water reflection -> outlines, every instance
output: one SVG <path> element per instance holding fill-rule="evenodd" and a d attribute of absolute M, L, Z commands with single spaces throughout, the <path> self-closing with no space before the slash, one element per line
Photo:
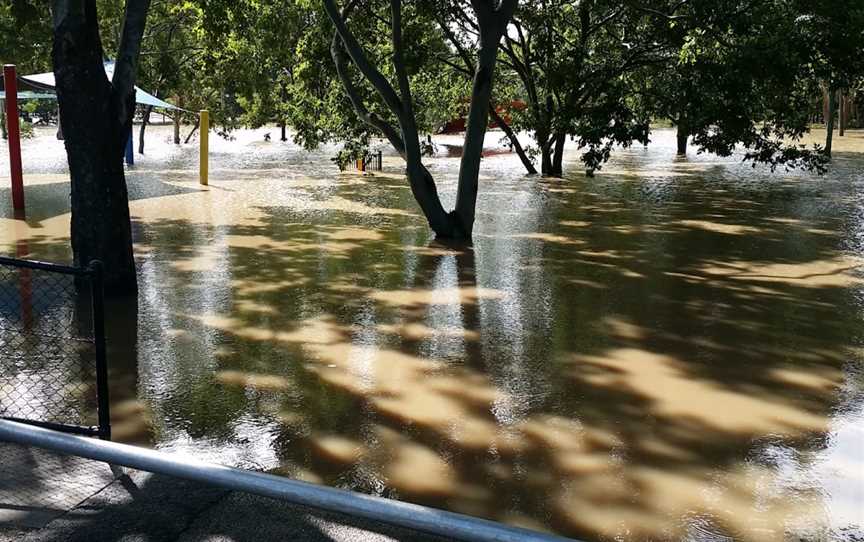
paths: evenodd
<path fill-rule="evenodd" d="M 474 246 L 450 246 L 433 242 L 396 168 L 372 177 L 334 174 L 325 154 L 307 155 L 289 144 L 262 145 L 250 131 L 233 143 L 217 143 L 214 183 L 206 190 L 193 183 L 194 149 L 155 145 L 129 179 L 142 286 L 136 315 L 117 307 L 113 383 L 115 435 L 172 451 L 466 512 L 535 528 L 594 539 L 776 540 L 786 537 L 824 538 L 862 535 L 855 512 L 862 506 L 861 327 L 861 171 L 864 155 L 841 152 L 833 176 L 815 181 L 800 173 L 779 177 L 704 155 L 675 163 L 673 134 L 660 134 L 657 145 L 620 152 L 602 175 L 589 180 L 576 173 L 567 181 L 520 178 L 513 156 L 487 156 Z M 62 257 L 65 208 L 46 209 L 26 227 L 32 252 Z M 430 160 L 445 199 L 453 198 L 456 161 L 443 157 Z M 579 173 L 574 153 L 566 163 Z"/>

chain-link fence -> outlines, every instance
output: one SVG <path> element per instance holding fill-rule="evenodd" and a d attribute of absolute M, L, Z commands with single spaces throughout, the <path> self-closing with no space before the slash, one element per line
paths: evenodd
<path fill-rule="evenodd" d="M 94 262 L 85 269 L 0 257 L 0 417 L 39 425 L 67 432 L 111 438 L 108 407 L 101 264 Z"/>

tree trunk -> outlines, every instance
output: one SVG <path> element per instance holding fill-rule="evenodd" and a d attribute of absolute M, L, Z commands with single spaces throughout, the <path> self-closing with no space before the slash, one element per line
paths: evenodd
<path fill-rule="evenodd" d="M 826 142 L 824 151 L 826 156 L 831 157 L 832 155 L 833 135 L 837 105 L 837 92 L 833 89 L 829 89 L 828 94 L 828 114 L 826 124 Z"/>
<path fill-rule="evenodd" d="M 452 213 L 448 214 L 441 203 L 436 184 L 431 174 L 422 163 L 422 155 L 415 118 L 413 112 L 403 115 L 399 120 L 406 166 L 406 173 L 413 196 L 420 206 L 431 228 L 439 238 L 463 238 L 463 231 Z M 410 110 L 411 106 L 405 105 Z M 407 104 L 410 96 L 404 96 L 408 98 Z"/>
<path fill-rule="evenodd" d="M 563 158 L 564 146 L 566 142 L 566 134 L 558 133 L 554 139 L 554 144 L 553 157 L 549 176 L 556 177 L 561 177 L 563 174 Z"/>
<path fill-rule="evenodd" d="M 419 143 L 418 133 L 414 117 L 411 113 L 399 119 L 400 129 L 404 146 L 404 153 L 406 165 L 406 173 L 413 196 L 420 206 L 431 228 L 439 237 L 448 238 L 457 238 L 462 236 L 460 229 L 455 227 L 453 217 L 444 210 L 437 191 L 437 187 L 431 174 L 422 163 L 422 154 Z"/>
<path fill-rule="evenodd" d="M 517 0 L 471 0 L 476 14 L 481 44 L 476 69 L 458 182 L 455 210 L 449 214 L 444 211 L 434 181 L 422 161 L 407 69 L 404 60 L 401 14 L 402 0 L 391 0 L 391 34 L 393 65 L 399 89 L 398 93 L 383 74 L 372 63 L 345 23 L 348 13 L 357 3 L 349 2 L 341 13 L 333 0 L 323 0 L 323 7 L 337 30 L 330 48 L 338 74 L 355 111 L 366 123 L 382 132 L 405 160 L 408 180 L 413 194 L 436 235 L 442 237 L 470 239 L 474 223 L 480 163 L 486 129 L 498 43 L 516 6 Z M 346 73 L 343 47 L 358 70 L 371 85 L 398 121 L 399 127 L 398 133 L 387 121 L 370 112 L 354 87 L 351 77 Z"/>
<path fill-rule="evenodd" d="M 104 263 L 105 291 L 107 295 L 134 294 L 138 289 L 132 246 L 131 227 L 123 162 L 124 149 L 129 135 L 134 107 L 134 75 L 137 70 L 137 59 L 149 0 L 128 3 L 113 81 L 109 81 L 104 72 L 103 61 L 104 55 L 99 34 L 96 1 L 55 0 L 52 6 L 54 37 L 52 54 L 61 127 L 65 137 L 71 184 L 71 237 L 74 261 L 77 266 L 86 266 L 96 258 Z"/>
<path fill-rule="evenodd" d="M 821 85 L 823 92 L 823 123 L 827 126 L 828 122 L 830 107 L 830 103 L 829 90 L 826 84 Z"/>
<path fill-rule="evenodd" d="M 838 98 L 839 106 L 839 136 L 844 137 L 845 135 L 847 119 L 847 112 L 848 108 L 845 94 L 842 89 L 838 91 L 839 99 Z"/>
<path fill-rule="evenodd" d="M 184 144 L 188 144 L 190 141 L 192 137 L 198 129 L 200 124 L 195 124 L 187 135 L 184 141 Z"/>
<path fill-rule="evenodd" d="M 492 94 L 495 64 L 497 59 L 498 42 L 499 37 L 492 43 L 484 44 L 479 51 L 475 74 L 460 167 L 455 212 L 465 237 L 470 239 L 473 230 L 476 202 L 479 185 L 478 181 L 484 141 L 488 123 L 489 104 Z"/>
<path fill-rule="evenodd" d="M 286 130 L 286 125 L 284 121 L 279 123 L 281 133 L 280 137 L 280 141 L 285 142 L 288 140 Z"/>
<path fill-rule="evenodd" d="M 689 133 L 688 127 L 685 119 L 682 116 L 677 123 L 677 131 L 676 135 L 677 141 L 677 155 L 682 156 L 686 156 L 687 152 Z"/>
<path fill-rule="evenodd" d="M 402 58 L 401 39 L 401 3 L 397 0 L 391 1 L 393 55 L 394 65 L 399 80 L 400 94 L 396 92 L 381 72 L 376 69 L 366 56 L 362 48 L 345 24 L 344 14 L 340 14 L 332 0 L 324 0 L 324 7 L 336 29 L 331 45 L 331 53 L 339 77 L 357 115 L 368 124 L 381 132 L 406 161 L 406 174 L 412 194 L 426 217 L 430 227 L 438 236 L 446 238 L 464 237 L 454 213 L 447 213 L 442 206 L 434 180 L 429 172 L 423 165 L 407 74 Z M 348 73 L 345 52 L 376 91 L 396 118 L 399 126 L 398 131 L 390 124 L 368 110 L 358 94 Z M 346 9 L 355 4 L 349 3 Z"/>
<path fill-rule="evenodd" d="M 142 117 L 142 122 L 139 131 L 139 140 L 138 153 L 144 155 L 144 150 L 145 143 L 144 141 L 145 131 L 152 113 L 153 107 L 151 106 L 147 106 Z"/>
<path fill-rule="evenodd" d="M 544 176 L 548 176 L 552 175 L 552 147 L 551 142 L 546 142 L 541 145 L 541 174 Z"/>
<path fill-rule="evenodd" d="M 536 174 L 537 171 L 534 165 L 528 157 L 517 136 L 509 125 L 497 112 L 491 103 L 489 109 L 490 114 L 497 126 L 499 126 L 508 138 L 513 149 L 520 159 L 528 174 Z"/>
<path fill-rule="evenodd" d="M 180 132 L 180 111 L 174 111 L 173 122 L 173 126 L 174 130 L 173 135 L 173 142 L 175 145 L 179 145 L 181 141 Z"/>

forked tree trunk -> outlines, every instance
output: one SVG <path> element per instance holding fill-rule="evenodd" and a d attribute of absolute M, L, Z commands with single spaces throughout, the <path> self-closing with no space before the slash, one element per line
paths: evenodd
<path fill-rule="evenodd" d="M 402 0 L 391 0 L 391 37 L 393 49 L 393 66 L 398 84 L 398 93 L 379 69 L 375 67 L 345 23 L 348 13 L 357 5 L 355 0 L 350 0 L 341 13 L 333 0 L 323 0 L 323 5 L 336 30 L 331 51 L 339 76 L 358 117 L 384 135 L 405 160 L 407 177 L 413 194 L 433 230 L 438 237 L 470 239 L 473 228 L 478 187 L 479 169 L 487 123 L 498 43 L 516 6 L 517 0 L 472 0 L 480 36 L 480 49 L 476 68 L 458 181 L 455 210 L 449 214 L 444 211 L 434 182 L 428 170 L 423 166 L 410 88 L 410 83 L 404 59 L 401 13 Z M 346 71 L 343 47 L 359 71 L 374 89 L 398 122 L 398 130 L 380 117 L 370 112 Z"/>
<path fill-rule="evenodd" d="M 134 109 L 134 75 L 137 70 L 137 57 L 149 0 L 129 0 L 113 83 L 104 75 L 102 46 L 99 33 L 96 0 L 55 0 L 53 4 L 54 42 L 52 53 L 61 126 L 67 151 L 71 183 L 71 235 L 74 263 L 84 267 L 96 258 L 104 263 L 106 295 L 134 294 L 138 288 L 133 254 L 127 191 L 124 173 L 123 156 Z"/>
<path fill-rule="evenodd" d="M 381 132 L 406 162 L 406 174 L 412 194 L 426 217 L 430 227 L 440 237 L 455 237 L 455 222 L 442 206 L 434 180 L 422 163 L 416 124 L 410 104 L 410 95 L 406 97 L 404 88 L 407 84 L 403 64 L 400 71 L 400 96 L 385 77 L 371 62 L 345 23 L 348 14 L 357 4 L 355 0 L 351 0 L 340 13 L 333 0 L 323 0 L 323 5 L 336 30 L 331 43 L 331 54 L 337 72 L 352 106 L 360 119 L 372 128 Z M 345 53 L 374 88 L 378 95 L 398 121 L 398 128 L 371 112 L 358 92 L 347 69 L 348 63 Z M 401 57 L 401 3 L 397 0 L 391 0 L 391 9 L 393 16 L 393 31 L 394 65 Z"/>

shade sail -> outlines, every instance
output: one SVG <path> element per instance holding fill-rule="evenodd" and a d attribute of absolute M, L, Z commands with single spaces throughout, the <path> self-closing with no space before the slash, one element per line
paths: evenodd
<path fill-rule="evenodd" d="M 53 93 L 43 91 L 53 91 L 56 85 L 53 71 L 44 73 L 21 76 L 18 77 L 25 82 L 30 84 L 43 92 L 19 92 L 18 96 L 22 99 L 46 99 L 57 98 Z M 136 93 L 135 95 L 136 103 L 164 109 L 182 110 L 182 109 L 150 94 L 136 86 L 135 89 Z M 112 78 L 114 71 L 114 61 L 106 61 L 104 64 L 105 73 L 109 80 Z M 2 97 L 5 98 L 5 93 L 2 93 Z M 33 94 L 29 97 L 27 94 Z"/>

